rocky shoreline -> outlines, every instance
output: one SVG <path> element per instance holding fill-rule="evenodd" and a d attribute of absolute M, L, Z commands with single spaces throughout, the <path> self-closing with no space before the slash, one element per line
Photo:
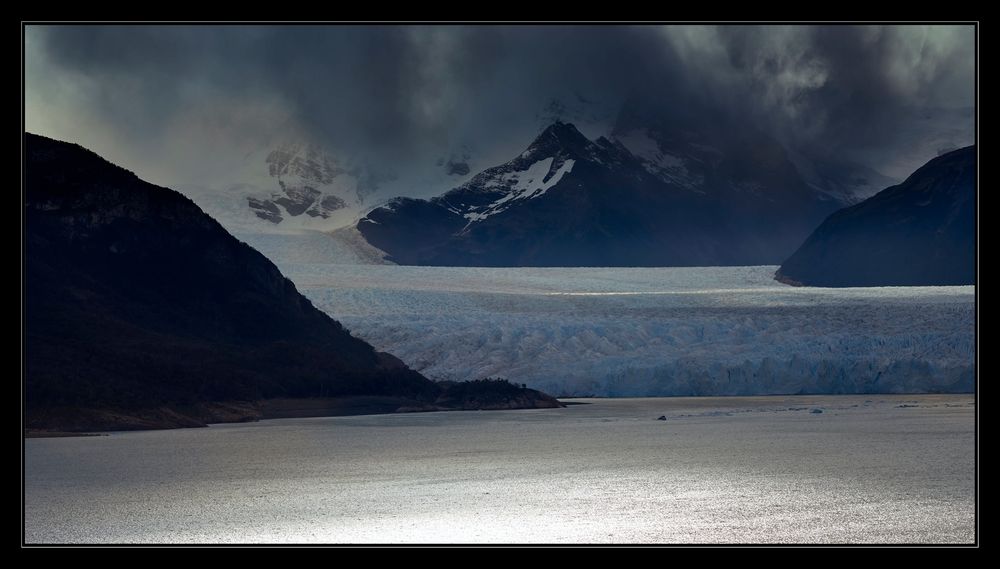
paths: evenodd
<path fill-rule="evenodd" d="M 494 382 L 465 382 L 471 386 L 456 384 L 445 388 L 444 393 L 434 401 L 425 401 L 403 397 L 383 396 L 321 397 L 313 398 L 280 398 L 255 401 L 232 401 L 200 403 L 189 405 L 166 405 L 143 409 L 56 407 L 31 412 L 24 429 L 24 437 L 85 436 L 88 432 L 150 430 L 205 427 L 213 423 L 233 423 L 285 418 L 324 417 L 396 413 L 471 410 L 536 409 L 566 407 L 563 403 L 545 393 L 508 384 L 499 390 Z"/>

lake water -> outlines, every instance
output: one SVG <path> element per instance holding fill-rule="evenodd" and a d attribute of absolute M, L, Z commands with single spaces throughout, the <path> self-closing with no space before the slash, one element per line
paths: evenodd
<path fill-rule="evenodd" d="M 873 395 L 719 398 L 593 399 L 559 410 L 458 412 L 277 420 L 195 429 L 118 433 L 100 437 L 25 440 L 25 538 L 28 543 L 409 543 L 791 543 L 971 543 L 975 538 L 974 404 L 972 395 Z"/>

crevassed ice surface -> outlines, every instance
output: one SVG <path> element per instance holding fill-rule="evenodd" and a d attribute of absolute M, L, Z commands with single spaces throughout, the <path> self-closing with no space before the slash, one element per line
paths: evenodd
<path fill-rule="evenodd" d="M 972 391 L 974 382 L 974 286 L 892 287 L 835 289 L 787 286 L 772 280 L 776 267 L 654 268 L 470 268 L 284 263 L 279 266 L 317 306 L 345 324 L 356 335 L 397 356 L 432 379 L 464 380 L 500 376 L 562 396 L 749 395 L 753 394 Z"/>

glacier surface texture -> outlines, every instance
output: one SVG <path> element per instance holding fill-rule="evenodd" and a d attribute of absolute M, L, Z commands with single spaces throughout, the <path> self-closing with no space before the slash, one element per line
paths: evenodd
<path fill-rule="evenodd" d="M 280 267 L 318 307 L 344 323 L 356 335 L 393 354 L 434 380 L 463 380 L 499 376 L 562 396 L 756 395 L 761 394 L 967 392 L 974 390 L 974 287 L 892 287 L 840 289 L 790 287 L 773 281 L 774 266 L 709 268 L 456 268 L 285 262 Z"/>

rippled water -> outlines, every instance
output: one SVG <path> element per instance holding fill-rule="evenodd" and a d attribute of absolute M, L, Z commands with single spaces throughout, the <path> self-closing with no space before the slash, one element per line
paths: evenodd
<path fill-rule="evenodd" d="M 746 542 L 972 542 L 974 538 L 974 409 L 972 396 L 873 396 L 577 400 L 589 403 L 558 410 L 462 412 L 280 420 L 169 431 L 118 433 L 103 437 L 26 440 L 25 445 L 25 536 L 28 543 L 57 542 L 354 542 L 513 543 Z"/>

